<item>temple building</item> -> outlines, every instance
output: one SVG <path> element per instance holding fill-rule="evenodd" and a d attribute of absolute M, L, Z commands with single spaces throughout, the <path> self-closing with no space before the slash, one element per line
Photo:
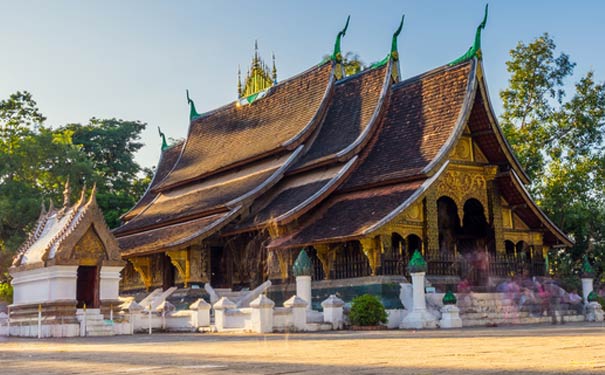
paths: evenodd
<path fill-rule="evenodd" d="M 344 76 L 341 42 L 349 25 L 339 32 L 330 58 L 293 77 L 278 82 L 274 62 L 272 72 L 255 52 L 249 73 L 238 86 L 238 100 L 206 113 L 198 113 L 190 99 L 190 125 L 186 140 L 164 148 L 150 187 L 134 208 L 123 216 L 123 225 L 113 231 L 128 263 L 123 273 L 122 290 L 128 292 L 159 287 L 201 285 L 207 283 L 220 288 L 252 288 L 267 280 L 284 285 L 291 280 L 292 263 L 302 248 L 312 258 L 314 287 L 324 280 L 348 279 L 348 284 L 392 281 L 405 276 L 407 262 L 415 249 L 421 250 L 428 264 L 428 277 L 437 287 L 467 279 L 473 286 L 489 288 L 497 279 L 518 273 L 541 276 L 546 273 L 548 249 L 572 246 L 572 241 L 540 210 L 525 188 L 530 181 L 515 157 L 498 124 L 489 98 L 483 66 L 480 39 L 485 20 L 478 26 L 473 46 L 461 58 L 414 77 L 402 77 L 397 42 L 404 19 L 392 38 L 390 51 L 384 59 L 355 75 Z"/>
<path fill-rule="evenodd" d="M 64 202 L 62 208 L 54 208 L 52 201 L 47 211 L 43 204 L 40 216 L 26 242 L 22 245 L 9 270 L 14 288 L 14 302 L 9 307 L 13 327 L 10 334 L 18 336 L 58 337 L 79 336 L 81 330 L 79 319 L 83 314 L 101 321 L 108 318 L 119 304 L 119 289 L 120 273 L 124 266 L 124 262 L 121 258 L 119 246 L 106 224 L 101 211 L 96 202 L 95 187 L 86 198 L 86 187 L 82 191 L 79 200 L 72 204 L 69 199 L 71 193 L 68 181 L 64 193 Z M 38 314 L 45 317 L 41 329 L 36 327 Z M 86 329 L 89 334 L 94 330 L 95 326 L 89 325 Z"/>

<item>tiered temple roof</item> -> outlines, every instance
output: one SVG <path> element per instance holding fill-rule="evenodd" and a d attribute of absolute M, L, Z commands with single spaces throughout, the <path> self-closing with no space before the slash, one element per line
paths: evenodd
<path fill-rule="evenodd" d="M 379 229 L 412 204 L 436 181 L 449 163 L 449 156 L 464 131 L 469 131 L 488 164 L 498 167 L 496 182 L 504 197 L 516 207 L 516 213 L 530 226 L 545 233 L 544 240 L 551 246 L 573 243 L 544 214 L 533 201 L 524 187 L 528 180 L 501 132 L 489 102 L 478 42 L 462 59 L 400 82 L 399 59 L 395 33 L 391 51 L 385 60 L 353 76 L 342 78 L 340 40 L 345 34 L 346 28 L 339 34 L 332 58 L 296 76 L 273 85 L 251 101 L 240 100 L 192 119 L 186 142 L 164 150 L 153 181 L 142 199 L 124 218 L 124 224 L 114 232 L 126 257 L 164 251 L 202 240 L 213 235 L 227 237 L 241 233 L 268 229 L 271 233 L 270 249 L 290 248 L 362 238 Z"/>
<path fill-rule="evenodd" d="M 122 265 L 118 243 L 111 233 L 104 220 L 103 215 L 96 202 L 95 187 L 87 200 L 84 188 L 78 201 L 72 205 L 69 201 L 70 190 L 67 182 L 63 207 L 55 208 L 52 203 L 47 211 L 43 204 L 40 216 L 28 238 L 19 250 L 13 262 L 12 270 L 21 270 L 47 267 L 53 265 L 77 265 L 83 262 L 87 265 L 91 262 L 107 265 Z"/>

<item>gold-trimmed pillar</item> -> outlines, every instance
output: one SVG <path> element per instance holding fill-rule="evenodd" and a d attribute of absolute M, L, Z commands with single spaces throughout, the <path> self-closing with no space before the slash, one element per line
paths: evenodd
<path fill-rule="evenodd" d="M 505 254 L 503 212 L 500 198 L 498 190 L 494 180 L 490 180 L 488 184 L 489 214 L 489 218 L 492 224 L 494 231 L 494 237 L 496 254 Z"/>
<path fill-rule="evenodd" d="M 187 288 L 190 280 L 191 270 L 191 266 L 189 258 L 189 249 L 183 249 L 181 250 L 174 250 L 166 251 L 166 255 L 169 257 L 171 262 L 177 270 L 180 276 L 184 283 L 184 287 Z"/>
<path fill-rule="evenodd" d="M 371 275 L 376 277 L 377 272 L 380 267 L 381 263 L 382 243 L 380 239 L 380 235 L 375 237 L 367 238 L 363 238 L 359 240 L 364 254 L 368 259 L 371 270 Z"/>
<path fill-rule="evenodd" d="M 152 284 L 151 259 L 150 257 L 144 256 L 142 257 L 136 257 L 128 258 L 128 261 L 133 265 L 134 269 L 139 275 L 144 284 L 148 292 Z"/>
<path fill-rule="evenodd" d="M 324 279 L 329 281 L 330 277 L 330 273 L 336 258 L 336 248 L 332 246 L 323 244 L 313 245 L 316 250 L 316 254 L 322 265 L 324 273 Z"/>
<path fill-rule="evenodd" d="M 439 235 L 438 212 L 438 206 L 437 201 L 439 197 L 436 191 L 432 189 L 426 195 L 424 202 L 424 221 L 426 237 L 424 238 L 425 244 L 424 254 L 431 250 L 438 251 L 439 249 Z"/>

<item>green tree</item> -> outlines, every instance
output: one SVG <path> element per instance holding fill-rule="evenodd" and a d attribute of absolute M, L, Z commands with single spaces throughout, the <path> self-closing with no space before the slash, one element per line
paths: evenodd
<path fill-rule="evenodd" d="M 501 92 L 504 108 L 501 118 L 504 133 L 532 181 L 530 188 L 540 205 L 553 220 L 576 241 L 575 246 L 569 252 L 553 251 L 553 265 L 556 271 L 564 276 L 578 272 L 581 256 L 587 252 L 596 263 L 604 263 L 605 223 L 605 158 L 603 136 L 605 129 L 605 85 L 595 81 L 594 72 L 589 72 L 576 83 L 570 99 L 566 100 L 565 80 L 571 77 L 575 66 L 566 53 L 556 54 L 556 45 L 547 33 L 528 44 L 520 43 L 510 52 L 511 58 L 506 64 L 510 75 L 509 87 Z M 604 269 L 599 265 L 597 269 Z"/>
<path fill-rule="evenodd" d="M 152 173 L 149 169 L 143 169 L 134 159 L 134 155 L 143 145 L 140 141 L 140 134 L 147 125 L 138 121 L 129 121 L 114 119 L 100 119 L 92 118 L 87 125 L 70 124 L 60 129 L 73 133 L 73 142 L 81 147 L 82 151 L 92 163 L 94 174 L 94 180 L 98 186 L 97 200 L 104 213 L 106 221 L 110 227 L 117 227 L 120 222 L 119 218 L 134 205 L 144 192 L 150 180 Z"/>
<path fill-rule="evenodd" d="M 5 100 L 0 101 L 0 282 L 8 277 L 6 272 L 15 252 L 38 217 L 42 203 L 52 199 L 58 204 L 62 203 L 62 193 L 65 182 L 69 179 L 75 199 L 85 182 L 89 187 L 95 182 L 98 186 L 97 199 L 110 226 L 118 226 L 120 215 L 127 211 L 143 193 L 150 180 L 151 171 L 140 167 L 134 160 L 134 153 L 143 146 L 139 141 L 141 131 L 145 128 L 145 124 L 134 121 L 92 119 L 89 124 L 83 125 L 72 124 L 52 130 L 44 125 L 45 118 L 40 112 L 30 92 L 17 92 Z"/>

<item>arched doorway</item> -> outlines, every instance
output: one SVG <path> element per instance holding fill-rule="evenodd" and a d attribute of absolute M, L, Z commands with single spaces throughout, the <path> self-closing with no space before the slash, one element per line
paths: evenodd
<path fill-rule="evenodd" d="M 531 250 L 531 246 L 526 242 L 522 240 L 518 242 L 517 243 L 515 247 L 515 252 L 517 260 L 521 262 L 525 262 L 530 263 L 532 258 Z"/>
<path fill-rule="evenodd" d="M 471 198 L 464 203 L 463 210 L 464 214 L 463 219 L 463 223 L 458 241 L 458 251 L 470 265 L 469 279 L 476 285 L 485 285 L 488 283 L 490 258 L 489 251 L 491 247 L 495 253 L 494 233 L 487 221 L 485 211 L 481 201 Z"/>
<path fill-rule="evenodd" d="M 446 196 L 442 196 L 437 200 L 438 212 L 439 249 L 440 254 L 452 254 L 456 253 L 457 239 L 461 229 L 457 206 L 453 199 Z"/>
<path fill-rule="evenodd" d="M 416 250 L 418 250 L 422 252 L 422 241 L 419 236 L 418 236 L 414 234 L 409 234 L 406 239 L 407 245 L 407 255 L 409 260 L 413 254 Z"/>
<path fill-rule="evenodd" d="M 505 240 L 504 244 L 505 246 L 505 252 L 507 256 L 514 257 L 515 253 L 515 243 L 509 240 Z"/>

